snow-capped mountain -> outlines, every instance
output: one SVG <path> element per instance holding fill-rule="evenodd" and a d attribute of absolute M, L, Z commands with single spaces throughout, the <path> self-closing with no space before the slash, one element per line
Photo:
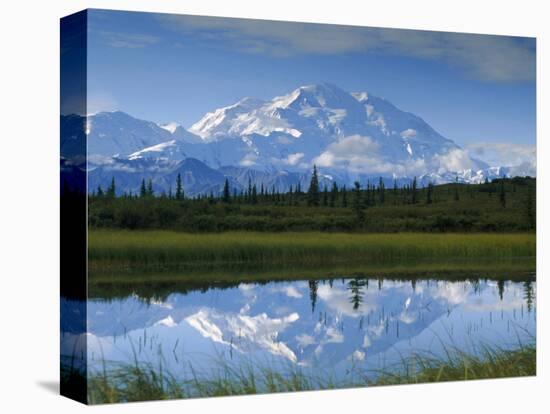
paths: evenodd
<path fill-rule="evenodd" d="M 106 157 L 119 156 L 127 156 L 144 148 L 160 144 L 173 139 L 182 142 L 196 142 L 200 139 L 179 125 L 160 126 L 153 122 L 137 119 L 121 111 L 114 112 L 101 112 L 87 117 L 86 131 L 89 156 L 102 156 Z"/>
<path fill-rule="evenodd" d="M 486 164 L 478 160 L 472 159 L 454 142 L 442 136 L 416 115 L 401 111 L 389 102 L 364 92 L 348 93 L 333 85 L 323 84 L 301 87 L 284 96 L 277 97 L 267 102 L 246 98 L 233 105 L 210 112 L 191 127 L 190 131 L 209 142 L 221 142 L 232 138 L 232 145 L 245 154 L 239 161 L 240 165 L 294 169 L 310 168 L 313 163 L 330 170 L 345 170 L 359 174 L 410 176 L 437 171 L 487 168 Z M 229 164 L 221 158 L 221 165 L 233 164 L 234 160 Z"/>
<path fill-rule="evenodd" d="M 458 181 L 475 183 L 504 175 L 533 175 L 533 165 L 507 166 L 491 166 L 471 156 L 456 143 L 440 134 L 418 116 L 401 110 L 388 101 L 365 92 L 347 92 L 331 84 L 300 86 L 288 94 L 267 101 L 251 98 L 244 98 L 232 105 L 209 112 L 187 130 L 177 123 L 159 124 L 135 118 L 122 112 L 101 112 L 84 118 L 73 115 L 62 117 L 62 147 L 67 153 L 82 147 L 81 140 L 87 139 L 88 163 L 93 183 L 103 184 L 114 175 L 118 182 L 129 184 L 118 188 L 135 191 L 141 178 L 152 178 L 158 190 L 168 191 L 174 172 L 185 161 L 191 159 L 195 169 L 216 171 L 218 179 L 203 184 L 197 182 L 192 186 L 196 192 L 216 191 L 228 176 L 238 189 L 247 187 L 248 181 L 284 190 L 299 181 L 305 189 L 313 164 L 319 167 L 322 182 L 351 185 L 354 180 L 376 180 L 380 177 L 389 182 L 407 182 L 417 176 L 421 184 Z M 82 122 L 86 125 L 86 133 L 82 135 Z"/>
<path fill-rule="evenodd" d="M 120 193 L 127 192 L 138 194 L 143 179 L 151 180 L 156 193 L 175 191 L 176 176 L 180 173 L 186 194 L 193 196 L 198 194 L 221 193 L 226 177 L 222 172 L 211 168 L 200 161 L 193 158 L 186 158 L 180 161 L 172 161 L 161 159 L 140 159 L 114 158 L 108 163 L 104 163 L 89 170 L 88 177 L 88 185 L 89 191 L 94 191 L 100 186 L 106 188 L 114 176 L 117 184 L 117 188 Z M 243 188 L 235 180 L 230 179 L 231 186 L 238 189 Z"/>

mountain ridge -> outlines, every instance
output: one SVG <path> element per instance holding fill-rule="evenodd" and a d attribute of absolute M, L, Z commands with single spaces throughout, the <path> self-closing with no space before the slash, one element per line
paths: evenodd
<path fill-rule="evenodd" d="M 529 165 L 517 166 L 491 166 L 471 156 L 455 142 L 441 135 L 419 116 L 399 109 L 389 101 L 366 92 L 346 92 L 331 83 L 300 86 L 287 94 L 267 100 L 246 97 L 231 105 L 208 112 L 188 130 L 176 123 L 160 124 L 135 118 L 121 111 L 99 113 L 80 119 L 73 117 L 62 118 L 62 147 L 69 152 L 82 139 L 87 139 L 88 161 L 91 174 L 103 177 L 110 172 L 119 176 L 122 182 L 134 182 L 121 175 L 127 174 L 153 178 L 159 191 L 169 191 L 168 179 L 174 168 L 187 159 L 197 160 L 197 174 L 206 167 L 230 179 L 237 189 L 246 186 L 242 177 L 262 177 L 266 184 L 277 185 L 281 191 L 287 190 L 293 180 L 307 180 L 313 165 L 317 165 L 325 178 L 350 186 L 354 181 L 380 177 L 387 181 L 408 182 L 416 176 L 421 185 L 456 181 L 477 183 L 504 174 L 519 174 L 530 170 Z M 202 190 L 193 184 L 196 192 L 217 191 L 221 184 L 208 182 Z M 86 123 L 86 136 L 77 133 L 82 121 Z M 103 186 L 103 178 L 97 181 Z"/>

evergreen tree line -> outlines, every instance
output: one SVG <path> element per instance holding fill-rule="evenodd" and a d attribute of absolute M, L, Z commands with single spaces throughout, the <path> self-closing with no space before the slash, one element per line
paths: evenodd
<path fill-rule="evenodd" d="M 536 224 L 535 180 L 531 178 L 501 178 L 475 185 L 456 183 L 435 186 L 432 182 L 421 188 L 416 178 L 407 184 L 399 186 L 395 179 L 392 187 L 386 189 L 386 183 L 382 178 L 364 183 L 356 181 L 351 188 L 333 183 L 329 186 L 321 186 L 318 171 L 314 165 L 308 189 L 303 191 L 300 181 L 283 193 L 274 186 L 258 185 L 250 180 L 244 189 L 232 188 L 229 179 L 225 180 L 222 191 L 218 193 L 211 192 L 190 197 L 185 193 L 181 175 L 176 176 L 175 191 L 156 193 L 151 179 L 142 179 L 138 192 L 119 195 L 114 177 L 105 191 L 100 185 L 90 196 L 91 224 L 97 226 L 132 228 L 170 228 L 194 231 L 250 230 L 265 231 L 299 230 L 374 231 L 507 231 L 534 229 Z"/>
<path fill-rule="evenodd" d="M 351 200 L 351 206 L 358 218 L 362 218 L 366 209 L 372 206 L 385 204 L 389 193 L 394 205 L 401 204 L 405 205 L 422 203 L 431 204 L 437 201 L 435 186 L 431 181 L 425 188 L 420 189 L 415 176 L 410 184 L 398 186 L 396 179 L 392 189 L 387 189 L 381 176 L 377 184 L 368 180 L 364 188 L 359 181 L 355 181 L 352 190 L 347 189 L 345 185 L 341 187 L 334 181 L 330 189 L 325 185 L 321 191 L 319 181 L 317 166 L 314 165 L 310 182 L 307 192 L 303 191 L 299 182 L 295 185 L 290 185 L 288 192 L 281 192 L 273 186 L 269 188 L 262 183 L 258 186 L 249 179 L 247 188 L 239 191 L 235 188 L 231 189 L 229 181 L 226 177 L 221 194 L 216 194 L 212 191 L 207 194 L 200 194 L 188 199 L 201 201 L 206 199 L 212 202 L 234 203 L 254 205 L 261 203 L 295 206 L 299 205 L 300 201 L 305 200 L 307 206 L 314 207 L 320 206 L 327 207 L 349 207 L 348 201 Z M 486 179 L 484 183 L 478 186 L 478 192 L 487 192 L 491 198 L 493 193 L 498 193 L 498 198 L 502 208 L 506 208 L 507 200 L 506 179 L 497 179 L 490 182 Z M 154 191 L 152 179 L 143 178 L 138 194 L 126 193 L 121 197 L 132 198 L 149 198 L 157 196 Z M 175 192 L 170 188 L 169 193 L 162 192 L 158 196 L 162 198 L 181 200 L 186 199 L 180 173 L 176 178 Z M 116 198 L 116 184 L 113 176 L 110 186 L 104 191 L 100 185 L 92 194 L 93 197 L 104 198 Z M 459 183 L 457 178 L 452 195 L 455 201 L 460 201 L 460 187 L 464 185 Z M 534 210 L 532 193 L 529 198 L 530 210 Z M 470 191 L 470 197 L 475 199 L 474 192 Z M 452 191 L 449 186 L 447 192 Z"/>

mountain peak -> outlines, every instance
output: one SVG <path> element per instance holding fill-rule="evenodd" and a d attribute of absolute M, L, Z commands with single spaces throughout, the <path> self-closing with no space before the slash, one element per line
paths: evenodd
<path fill-rule="evenodd" d="M 351 94 L 357 101 L 361 103 L 365 103 L 369 98 L 369 96 L 368 92 L 352 92 Z"/>
<path fill-rule="evenodd" d="M 296 89 L 290 94 L 286 96 L 287 103 L 286 107 L 296 106 L 300 107 L 327 108 L 341 108 L 350 105 L 350 95 L 346 92 L 335 85 L 328 83 L 320 83 L 318 84 L 314 84 L 302 86 Z"/>
<path fill-rule="evenodd" d="M 217 109 L 213 112 L 209 112 L 197 122 L 190 127 L 189 131 L 199 136 L 205 140 L 211 140 L 216 138 L 216 136 L 220 135 L 217 131 L 230 126 L 232 120 L 241 114 L 249 112 L 259 107 L 264 104 L 264 101 L 255 98 L 245 97 L 234 104 Z"/>
<path fill-rule="evenodd" d="M 316 93 L 347 93 L 339 87 L 331 83 L 325 82 L 321 82 L 321 83 L 305 85 L 298 88 L 298 89 L 309 92 Z"/>
<path fill-rule="evenodd" d="M 235 104 L 230 107 L 241 107 L 254 108 L 262 105 L 264 102 L 263 100 L 251 97 L 244 97 Z"/>
<path fill-rule="evenodd" d="M 493 177 L 497 172 L 488 170 L 486 164 L 472 157 L 452 141 L 442 136 L 419 117 L 396 107 L 389 101 L 361 91 L 349 93 L 330 83 L 302 85 L 286 94 L 267 101 L 246 97 L 230 105 L 213 110 L 192 126 L 191 132 L 176 123 L 161 124 L 137 119 L 120 111 L 99 113 L 89 118 L 91 129 L 87 137 L 88 153 L 94 157 L 95 167 L 105 165 L 105 177 L 112 178 L 111 162 L 122 163 L 103 159 L 118 154 L 127 162 L 117 170 L 129 175 L 119 181 L 135 180 L 135 186 L 139 186 L 139 172 L 159 174 L 158 186 L 175 180 L 175 165 L 201 175 L 193 174 L 197 192 L 221 190 L 226 177 L 215 170 L 225 166 L 238 170 L 243 183 L 248 183 L 247 171 L 265 174 L 265 181 L 283 188 L 309 174 L 314 163 L 322 170 L 322 175 L 346 184 L 372 177 L 388 177 L 407 180 L 414 176 L 420 177 L 422 183 L 455 181 L 457 175 L 461 181 L 478 182 L 488 176 Z M 68 143 L 82 131 L 80 119 L 69 119 L 63 125 L 63 133 Z M 509 171 L 527 174 L 529 165 Z M 186 187 L 194 185 L 190 177 Z M 291 181 L 280 177 L 293 176 Z M 98 177 L 102 170 L 97 168 Z"/>
<path fill-rule="evenodd" d="M 120 110 L 117 110 L 113 111 L 100 111 L 90 115 L 90 117 L 95 118 L 105 118 L 124 119 L 136 119 L 132 117 L 132 116 L 125 112 Z"/>
<path fill-rule="evenodd" d="M 179 123 L 174 122 L 170 122 L 170 123 L 163 124 L 159 124 L 159 126 L 165 130 L 166 130 L 172 134 L 176 131 L 177 128 L 181 126 Z"/>

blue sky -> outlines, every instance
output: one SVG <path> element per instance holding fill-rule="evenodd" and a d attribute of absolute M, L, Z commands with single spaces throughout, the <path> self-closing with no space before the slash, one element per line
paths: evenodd
<path fill-rule="evenodd" d="M 532 151 L 536 137 L 535 39 L 526 38 L 310 24 L 93 10 L 89 13 L 88 68 L 88 111 L 122 110 L 136 117 L 161 123 L 175 121 L 188 127 L 209 111 L 235 102 L 245 96 L 268 99 L 285 94 L 302 85 L 323 82 L 333 83 L 348 91 L 365 91 L 386 98 L 400 108 L 418 114 L 443 135 L 474 151 L 478 149 L 487 156 L 486 144 L 493 143 L 492 149 L 507 154 L 511 147 L 518 151 Z"/>

